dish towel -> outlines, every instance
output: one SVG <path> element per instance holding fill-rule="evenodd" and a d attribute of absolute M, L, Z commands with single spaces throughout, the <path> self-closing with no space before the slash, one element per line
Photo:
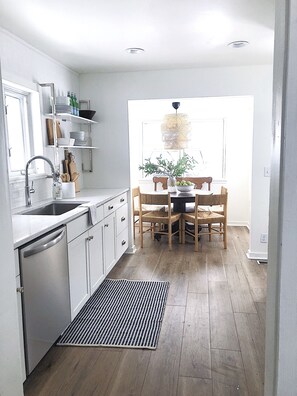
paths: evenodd
<path fill-rule="evenodd" d="M 93 205 L 89 205 L 85 204 L 87 205 L 80 205 L 83 206 L 88 207 L 89 211 L 89 221 L 91 225 L 94 225 L 98 223 L 97 212 L 96 210 L 97 208 L 95 204 Z"/>

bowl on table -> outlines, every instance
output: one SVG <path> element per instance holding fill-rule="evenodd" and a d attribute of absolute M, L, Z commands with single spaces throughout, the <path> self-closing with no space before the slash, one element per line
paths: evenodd
<path fill-rule="evenodd" d="M 194 189 L 194 184 L 190 184 L 186 185 L 178 184 L 178 183 L 177 181 L 176 187 L 178 191 L 183 192 L 188 192 Z"/>

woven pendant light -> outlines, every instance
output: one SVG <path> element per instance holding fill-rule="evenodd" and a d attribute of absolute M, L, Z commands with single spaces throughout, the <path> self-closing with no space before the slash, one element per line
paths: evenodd
<path fill-rule="evenodd" d="M 161 125 L 162 139 L 164 143 L 164 149 L 169 150 L 177 150 L 186 149 L 188 146 L 188 141 L 190 140 L 191 124 L 189 120 L 187 115 L 182 113 L 177 113 L 177 110 L 180 106 L 180 102 L 173 102 L 172 105 L 176 112 L 175 114 L 168 114 L 164 116 L 163 122 Z"/>

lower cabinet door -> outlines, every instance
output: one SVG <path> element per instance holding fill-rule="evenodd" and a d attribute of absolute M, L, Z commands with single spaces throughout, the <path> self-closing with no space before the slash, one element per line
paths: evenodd
<path fill-rule="evenodd" d="M 86 232 L 81 235 L 69 243 L 68 244 L 68 255 L 69 273 L 70 291 L 71 313 L 71 320 L 75 319 L 74 318 L 88 299 L 90 295 L 89 278 L 87 243 L 88 243 L 88 232 Z"/>
<path fill-rule="evenodd" d="M 116 243 L 116 256 L 117 262 L 126 250 L 127 250 L 128 246 L 128 228 L 126 228 L 117 236 Z"/>
<path fill-rule="evenodd" d="M 116 263 L 115 240 L 115 214 L 113 213 L 104 219 L 103 224 L 104 222 L 103 230 L 104 252 L 105 274 L 106 275 L 108 274 L 115 264 Z"/>
<path fill-rule="evenodd" d="M 92 227 L 89 231 L 89 259 L 90 279 L 90 283 L 91 295 L 96 290 L 103 280 L 105 275 L 104 271 L 103 250 L 103 222 L 101 222 Z"/>

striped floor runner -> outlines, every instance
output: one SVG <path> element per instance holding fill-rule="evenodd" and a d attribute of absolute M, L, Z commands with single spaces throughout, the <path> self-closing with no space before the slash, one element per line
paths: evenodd
<path fill-rule="evenodd" d="M 156 349 L 167 298 L 169 286 L 169 282 L 153 281 L 142 281 L 105 279 L 94 294 L 88 301 L 62 335 L 56 345 L 98 346 L 126 347 Z"/>

